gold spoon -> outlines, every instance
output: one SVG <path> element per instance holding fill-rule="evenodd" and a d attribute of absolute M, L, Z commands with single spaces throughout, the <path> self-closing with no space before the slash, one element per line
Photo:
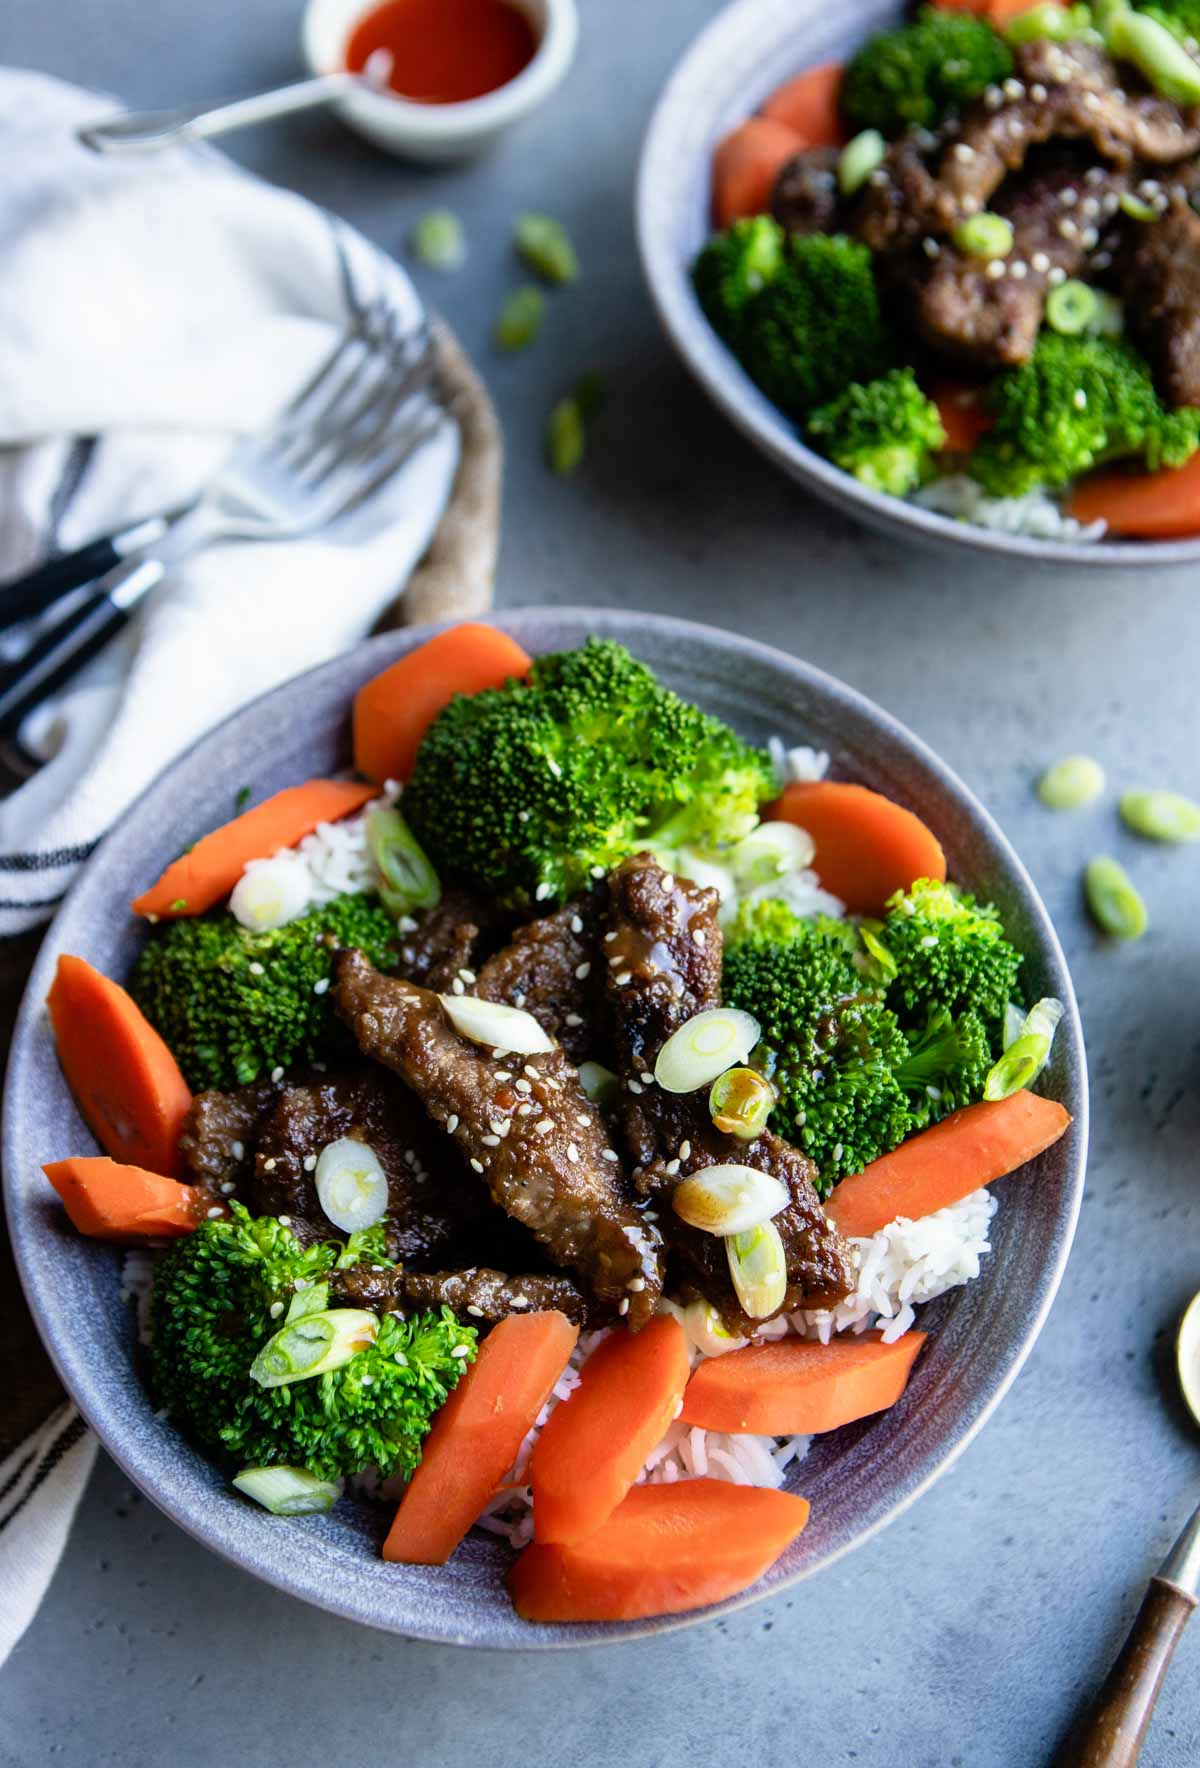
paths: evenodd
<path fill-rule="evenodd" d="M 1171 1658 L 1187 1623 L 1200 1600 L 1200 1511 L 1198 1507 L 1152 1580 L 1120 1654 L 1088 1714 L 1056 1760 L 1056 1768 L 1131 1768 L 1137 1762 Z M 1196 1294 L 1185 1313 L 1177 1336 L 1176 1355 L 1178 1376 L 1183 1397 L 1196 1422 L 1200 1425 L 1200 1293 Z"/>

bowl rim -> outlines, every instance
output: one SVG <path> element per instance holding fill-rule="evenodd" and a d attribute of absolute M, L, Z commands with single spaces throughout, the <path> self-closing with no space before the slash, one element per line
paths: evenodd
<path fill-rule="evenodd" d="M 878 528 L 909 530 L 918 541 L 1044 564 L 1064 564 L 1106 568 L 1163 567 L 1200 561 L 1200 538 L 1154 541 L 1100 539 L 1090 543 L 1041 539 L 983 528 L 866 487 L 806 446 L 782 412 L 760 391 L 702 316 L 685 270 L 657 222 L 663 206 L 660 191 L 675 184 L 680 157 L 676 136 L 685 117 L 695 115 L 694 85 L 701 70 L 722 65 L 760 18 L 781 16 L 780 30 L 788 27 L 777 0 L 731 0 L 690 42 L 674 65 L 660 93 L 643 138 L 636 179 L 635 202 L 636 235 L 643 272 L 661 326 L 690 373 L 737 430 L 786 473 L 835 506 Z M 804 37 L 804 22 L 791 26 L 798 43 Z M 779 78 L 805 64 L 801 54 Z"/>
<path fill-rule="evenodd" d="M 697 1611 L 627 1622 L 534 1628 L 519 1639 L 472 1638 L 407 1614 L 393 1620 L 368 1612 L 352 1588 L 345 1594 L 320 1583 L 320 1557 L 307 1581 L 273 1559 L 267 1534 L 257 1560 L 226 1535 L 219 1522 L 190 1512 L 170 1481 L 155 1453 L 140 1457 L 123 1442 L 119 1404 L 90 1385 L 86 1355 L 59 1323 L 27 1267 L 16 1172 L 20 1171 L 25 1118 L 18 1113 L 31 1103 L 26 1075 L 39 1063 L 37 1025 L 61 945 L 60 927 L 86 892 L 104 842 L 85 864 L 46 933 L 22 997 L 5 1078 L 0 1156 L 10 1241 L 27 1303 L 62 1384 L 111 1457 L 130 1480 L 178 1526 L 224 1559 L 276 1588 L 340 1617 L 431 1643 L 471 1645 L 488 1649 L 565 1649 L 653 1636 L 722 1616 L 794 1587 L 861 1545 L 913 1504 L 972 1442 L 1008 1391 L 1041 1333 L 1070 1255 L 1082 1201 L 1088 1146 L 1089 1104 L 1082 1026 L 1069 971 L 1047 910 L 1027 870 L 989 812 L 935 751 L 869 697 L 821 669 L 766 643 L 670 616 L 583 607 L 527 607 L 489 615 L 489 622 L 537 650 L 537 629 L 548 619 L 590 631 L 632 642 L 645 632 L 709 644 L 716 638 L 725 669 L 733 662 L 729 652 L 792 677 L 843 714 L 866 719 L 882 740 L 897 745 L 930 776 L 939 793 L 987 839 L 1009 882 L 1019 892 L 1035 946 L 1057 974 L 1065 1011 L 1058 1042 L 1077 1090 L 1066 1147 L 1065 1204 L 1057 1224 L 1058 1247 L 1008 1363 L 992 1381 L 968 1418 L 955 1417 L 948 1443 L 896 1498 L 880 1504 L 874 1517 L 816 1561 Z M 381 633 L 272 689 L 227 717 L 167 765 L 115 824 L 113 833 L 136 826 L 144 798 L 163 786 L 238 720 L 258 720 L 272 703 L 355 658 L 387 664 L 455 621 L 444 621 Z"/>

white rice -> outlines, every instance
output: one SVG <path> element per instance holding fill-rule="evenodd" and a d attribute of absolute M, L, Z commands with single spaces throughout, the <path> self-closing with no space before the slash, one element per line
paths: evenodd
<path fill-rule="evenodd" d="M 1084 525 L 1067 515 L 1056 501 L 1045 492 L 1034 491 L 1020 497 L 990 498 L 975 480 L 964 474 L 954 474 L 937 479 L 913 494 L 910 501 L 926 509 L 995 531 L 1014 535 L 1068 542 L 1092 543 L 1101 540 L 1107 531 L 1103 520 Z"/>
<path fill-rule="evenodd" d="M 372 801 L 360 813 L 335 823 L 324 822 L 294 847 L 281 849 L 269 858 L 249 861 L 244 869 L 248 876 L 264 867 L 292 867 L 303 882 L 294 899 L 303 905 L 295 910 L 296 916 L 346 893 L 362 893 L 377 889 L 381 878 L 367 842 L 367 824 L 369 813 L 376 804 L 393 802 L 400 789 L 393 781 L 386 784 L 380 798 Z"/>
<path fill-rule="evenodd" d="M 768 749 L 773 765 L 784 784 L 815 781 L 825 778 L 831 761 L 828 752 L 818 750 L 808 745 L 799 745 L 788 748 L 778 736 L 772 736 L 768 742 Z"/>

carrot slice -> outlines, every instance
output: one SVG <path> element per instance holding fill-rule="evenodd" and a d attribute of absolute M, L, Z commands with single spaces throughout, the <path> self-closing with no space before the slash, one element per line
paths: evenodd
<path fill-rule="evenodd" d="M 363 685 L 356 694 L 353 710 L 353 742 L 355 766 L 364 775 L 379 782 L 407 779 L 411 775 L 421 740 L 438 713 L 458 694 L 473 694 L 487 688 L 500 688 L 509 678 L 524 678 L 532 661 L 516 641 L 492 626 L 467 621 L 444 631 L 406 655 Z"/>
<path fill-rule="evenodd" d="M 1001 1101 L 977 1103 L 959 1110 L 868 1165 L 862 1172 L 842 1179 L 825 1204 L 827 1215 L 845 1236 L 866 1237 L 877 1232 L 900 1215 L 916 1219 L 957 1202 L 1035 1158 L 1064 1134 L 1072 1119 L 1061 1103 L 1022 1090 Z"/>
<path fill-rule="evenodd" d="M 687 1387 L 681 1419 L 685 1424 L 720 1432 L 787 1436 L 828 1431 L 892 1407 L 904 1391 L 913 1364 L 927 1335 L 911 1330 L 887 1345 L 877 1333 L 833 1339 L 827 1344 L 788 1338 L 752 1346 L 700 1362 Z"/>
<path fill-rule="evenodd" d="M 851 914 L 881 915 L 890 896 L 897 890 L 907 890 L 918 878 L 946 879 L 946 862 L 942 848 L 928 827 L 912 812 L 888 798 L 860 785 L 823 780 L 790 783 L 767 815 L 792 822 L 808 830 L 817 848 L 812 866 L 824 887 L 842 900 Z"/>
<path fill-rule="evenodd" d="M 171 1052 L 125 990 L 76 956 L 61 955 L 47 1000 L 61 1066 L 85 1121 L 109 1155 L 163 1175 L 177 1172 L 179 1134 L 193 1097 Z"/>
<path fill-rule="evenodd" d="M 42 1166 L 42 1170 L 62 1200 L 72 1224 L 81 1233 L 106 1240 L 127 1241 L 192 1233 L 206 1212 L 209 1198 L 192 1187 L 136 1166 L 117 1163 L 107 1157 L 74 1157 Z"/>
<path fill-rule="evenodd" d="M 993 417 L 982 404 L 979 387 L 941 383 L 933 391 L 931 396 L 937 408 L 946 439 L 943 445 L 943 452 L 968 453 L 973 450 L 982 436 L 993 427 Z"/>
<path fill-rule="evenodd" d="M 1200 453 L 1182 467 L 1150 473 L 1119 469 L 1098 472 L 1081 479 L 1073 489 L 1068 504 L 1069 514 L 1084 524 L 1104 519 L 1113 534 L 1153 539 L 1182 538 L 1200 533 Z"/>
<path fill-rule="evenodd" d="M 325 822 L 334 822 L 351 814 L 376 795 L 376 788 L 353 782 L 316 779 L 282 791 L 199 839 L 188 853 L 169 865 L 156 884 L 131 903 L 134 913 L 162 918 L 197 915 L 228 895 L 240 879 L 247 861 L 269 857 L 281 848 L 292 846 Z"/>
<path fill-rule="evenodd" d="M 985 0 L 980 9 L 982 13 L 997 30 L 1001 31 L 1017 17 L 1030 10 L 1037 0 Z M 1064 4 L 1067 0 L 1051 0 L 1055 4 Z"/>
<path fill-rule="evenodd" d="M 384 1560 L 412 1564 L 446 1564 L 497 1488 L 572 1354 L 579 1330 L 560 1313 L 552 1310 L 528 1315 L 512 1315 L 499 1322 L 483 1342 L 479 1354 L 437 1414 L 382 1550 Z"/>
<path fill-rule="evenodd" d="M 569 1544 L 591 1534 L 609 1517 L 634 1482 L 647 1457 L 673 1420 L 690 1372 L 685 1336 L 676 1318 L 659 1315 L 635 1335 L 625 1330 L 615 1332 L 588 1357 L 576 1392 L 552 1411 L 530 1458 L 536 1540 Z"/>
<path fill-rule="evenodd" d="M 636 1485 L 598 1532 L 571 1546 L 536 1543 L 526 1548 L 509 1571 L 509 1587 L 517 1612 L 526 1620 L 547 1622 L 614 1621 L 693 1610 L 736 1594 L 758 1579 L 805 1527 L 810 1509 L 806 1499 L 783 1492 L 698 1478 L 668 1485 Z"/>
<path fill-rule="evenodd" d="M 766 117 L 751 117 L 721 140 L 714 151 L 712 168 L 714 221 L 719 228 L 728 227 L 737 219 L 768 212 L 775 180 L 784 163 L 809 145 L 803 135 L 778 120 Z"/>
<path fill-rule="evenodd" d="M 836 146 L 846 140 L 840 108 L 840 96 L 844 67 L 839 61 L 814 66 L 775 90 L 761 107 L 762 117 L 785 124 L 802 137 L 805 147 Z"/>

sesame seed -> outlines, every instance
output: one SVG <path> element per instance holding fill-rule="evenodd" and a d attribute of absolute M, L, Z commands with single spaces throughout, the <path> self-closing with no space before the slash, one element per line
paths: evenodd
<path fill-rule="evenodd" d="M 1015 260 L 1008 265 L 1009 274 L 1015 279 L 1019 281 L 1025 279 L 1028 273 L 1028 265 L 1022 260 Z"/>
<path fill-rule="evenodd" d="M 484 1170 L 482 1163 L 478 1159 L 471 1157 L 469 1163 L 473 1170 L 478 1174 L 482 1174 Z"/>
<path fill-rule="evenodd" d="M 547 759 L 547 764 L 552 774 L 555 778 L 562 778 L 562 770 L 561 766 L 552 756 Z"/>
<path fill-rule="evenodd" d="M 615 979 L 617 986 L 625 986 L 632 980 L 632 972 L 626 969 L 618 973 Z"/>
<path fill-rule="evenodd" d="M 1039 82 L 1033 84 L 1029 89 L 1029 96 L 1036 102 L 1040 103 L 1045 102 L 1048 96 L 1047 88 Z"/>
<path fill-rule="evenodd" d="M 629 1299 L 627 1296 L 622 1298 L 618 1308 L 618 1313 L 623 1316 L 629 1312 Z"/>
<path fill-rule="evenodd" d="M 619 1157 L 615 1151 L 609 1148 L 605 1148 L 602 1152 L 601 1158 L 611 1163 L 618 1163 Z"/>
<path fill-rule="evenodd" d="M 522 823 L 528 822 L 531 814 L 529 810 L 525 809 L 518 812 L 518 820 Z"/>
<path fill-rule="evenodd" d="M 271 1157 L 264 1160 L 264 1171 L 269 1172 L 273 1172 L 276 1168 L 277 1163 L 275 1158 Z"/>
<path fill-rule="evenodd" d="M 531 1093 L 532 1089 L 531 1083 L 523 1077 L 516 1080 L 515 1087 L 517 1091 L 527 1095 Z"/>
<path fill-rule="evenodd" d="M 654 1084 L 655 1076 L 649 1071 L 642 1071 L 640 1075 L 641 1082 L 648 1087 Z"/>
<path fill-rule="evenodd" d="M 1005 265 L 1002 259 L 991 259 L 986 266 L 985 274 L 989 280 L 998 281 L 1005 275 Z"/>
<path fill-rule="evenodd" d="M 207 1210 L 208 1219 L 212 1219 L 220 1217 L 224 1214 L 223 1206 L 217 1206 L 215 1205 Z"/>
<path fill-rule="evenodd" d="M 403 1351 L 398 1350 L 394 1354 L 394 1361 L 401 1367 L 408 1367 L 408 1359 Z"/>
<path fill-rule="evenodd" d="M 608 944 L 615 942 L 618 936 L 615 931 L 609 931 L 604 936 L 604 942 Z"/>
<path fill-rule="evenodd" d="M 466 1308 L 467 1313 L 475 1317 L 483 1318 L 483 1309 L 475 1304 L 468 1304 Z"/>
<path fill-rule="evenodd" d="M 578 1112 L 576 1115 L 576 1121 L 582 1128 L 589 1128 L 591 1124 L 591 1119 L 586 1112 Z"/>
<path fill-rule="evenodd" d="M 282 1301 L 277 1301 L 270 1305 L 269 1311 L 270 1317 L 274 1319 L 280 1317 L 284 1311 L 284 1305 Z"/>
<path fill-rule="evenodd" d="M 1086 409 L 1088 402 L 1086 393 L 1082 388 L 1078 388 L 1073 395 L 1072 402 L 1075 408 L 1081 411 Z"/>
<path fill-rule="evenodd" d="M 492 1052 L 493 1060 L 499 1062 L 505 1060 L 510 1053 L 507 1049 L 499 1047 L 493 1047 Z"/>
<path fill-rule="evenodd" d="M 552 893 L 552 886 L 549 882 L 543 881 L 537 887 L 535 893 L 535 900 L 539 901 L 543 901 L 549 898 Z"/>
<path fill-rule="evenodd" d="M 1057 225 L 1057 232 L 1063 239 L 1073 240 L 1078 238 L 1079 229 L 1075 223 L 1068 218 L 1062 218 Z"/>
<path fill-rule="evenodd" d="M 835 1162 L 841 1161 L 844 1150 L 843 1144 L 840 1141 L 835 1147 L 833 1151 L 833 1158 Z"/>
<path fill-rule="evenodd" d="M 681 1160 L 686 1160 L 690 1157 L 691 1151 L 691 1145 L 690 1140 L 686 1140 L 679 1146 L 679 1156 Z"/>
<path fill-rule="evenodd" d="M 294 1286 L 298 1290 L 305 1290 L 313 1285 L 311 1279 L 302 1277 L 297 1279 Z"/>
<path fill-rule="evenodd" d="M 460 977 L 454 977 L 452 984 L 452 992 L 457 996 L 463 996 L 465 993 L 465 986 Z"/>
<path fill-rule="evenodd" d="M 572 1164 L 578 1163 L 580 1157 L 580 1153 L 577 1145 L 573 1142 L 569 1142 L 566 1149 L 567 1157 Z"/>
<path fill-rule="evenodd" d="M 932 948 L 937 946 L 938 942 L 938 937 L 932 934 L 923 937 L 918 943 L 924 948 Z"/>
<path fill-rule="evenodd" d="M 523 1072 L 531 1079 L 535 1079 L 539 1078 L 538 1071 L 532 1064 L 527 1063 L 523 1065 Z"/>
<path fill-rule="evenodd" d="M 1104 170 L 1096 165 L 1087 169 L 1085 176 L 1085 182 L 1094 186 L 1103 183 L 1105 176 Z"/>
<path fill-rule="evenodd" d="M 666 1171 L 669 1175 L 673 1176 L 677 1175 L 680 1169 L 680 1162 L 678 1158 L 675 1158 L 666 1164 Z"/>
<path fill-rule="evenodd" d="M 1022 82 L 1014 78 L 1008 78 L 1003 83 L 1002 89 L 1006 98 L 1016 101 L 1025 95 L 1025 88 Z"/>
<path fill-rule="evenodd" d="M 277 1083 L 284 1078 L 284 1070 L 282 1065 L 278 1065 L 273 1069 L 270 1077 L 273 1083 Z"/>
<path fill-rule="evenodd" d="M 968 143 L 959 142 L 953 149 L 954 158 L 960 163 L 969 164 L 975 160 L 975 151 Z"/>
<path fill-rule="evenodd" d="M 1080 206 L 1082 214 L 1087 217 L 1095 217 L 1100 214 L 1101 205 L 1099 199 L 1093 196 L 1086 196 Z"/>
<path fill-rule="evenodd" d="M 498 1070 L 494 1078 L 499 1082 L 509 1081 L 513 1078 L 511 1071 L 505 1070 Z"/>
<path fill-rule="evenodd" d="M 244 1157 L 245 1152 L 244 1145 L 241 1141 L 234 1141 L 231 1147 L 231 1153 L 234 1159 L 240 1162 Z"/>
<path fill-rule="evenodd" d="M 565 1024 L 569 1027 L 578 1027 L 584 1023 L 582 1016 L 576 1013 L 568 1013 L 565 1018 Z"/>
<path fill-rule="evenodd" d="M 451 1114 L 446 1123 L 446 1129 L 448 1133 L 453 1134 L 456 1130 L 459 1124 L 459 1118 L 458 1114 Z"/>
<path fill-rule="evenodd" d="M 604 877 L 605 873 L 604 868 L 597 864 L 590 867 L 590 875 L 594 878 L 599 879 Z"/>
<path fill-rule="evenodd" d="M 468 968 L 459 968 L 458 975 L 465 984 L 472 985 L 477 981 L 476 974 Z"/>
<path fill-rule="evenodd" d="M 514 992 L 512 1005 L 518 1008 L 524 1008 L 526 999 L 525 993 L 520 992 Z"/>
<path fill-rule="evenodd" d="M 938 242 L 931 237 L 925 237 L 922 243 L 925 254 L 932 260 L 938 259 L 941 253 L 941 248 Z"/>
<path fill-rule="evenodd" d="M 257 961 L 252 961 L 248 967 L 250 975 L 260 976 L 265 974 L 265 969 L 261 962 Z"/>
<path fill-rule="evenodd" d="M 230 1195 L 237 1189 L 233 1181 L 227 1181 L 222 1184 L 220 1188 L 223 1195 Z"/>
<path fill-rule="evenodd" d="M 524 1101 L 517 1108 L 516 1114 L 523 1117 L 530 1115 L 536 1108 L 531 1101 Z"/>
<path fill-rule="evenodd" d="M 629 1291 L 636 1293 L 640 1293 L 644 1291 L 646 1286 L 644 1278 L 637 1276 L 629 1280 L 626 1286 Z"/>
<path fill-rule="evenodd" d="M 328 978 L 322 978 L 313 985 L 313 994 L 317 996 L 323 996 L 328 990 L 330 985 Z"/>
<path fill-rule="evenodd" d="M 1046 253 L 1040 251 L 1033 254 L 1030 261 L 1031 267 L 1037 274 L 1044 274 L 1050 269 L 1050 259 Z"/>
<path fill-rule="evenodd" d="M 583 929 L 583 921 L 577 914 L 572 916 L 570 923 L 571 931 L 576 934 L 582 933 Z"/>
<path fill-rule="evenodd" d="M 674 875 L 669 872 L 664 872 L 661 883 L 662 889 L 666 892 L 671 892 L 674 890 L 676 881 Z"/>
<path fill-rule="evenodd" d="M 703 949 L 706 945 L 706 933 L 701 929 L 693 929 L 691 936 L 694 943 L 698 948 Z"/>
<path fill-rule="evenodd" d="M 1100 106 L 1100 100 L 1099 95 L 1094 91 L 1088 90 L 1083 93 L 1083 101 L 1084 107 L 1090 110 L 1097 110 Z"/>
<path fill-rule="evenodd" d="M 451 1356 L 458 1359 L 465 1358 L 470 1354 L 470 1347 L 466 1345 L 454 1346 L 451 1352 Z"/>
<path fill-rule="evenodd" d="M 1003 99 L 1003 95 L 999 87 L 990 84 L 985 90 L 983 96 L 986 107 L 993 111 L 999 108 Z"/>
<path fill-rule="evenodd" d="M 288 1215 L 280 1215 L 277 1219 L 281 1225 L 289 1227 L 291 1226 L 291 1217 Z"/>
<path fill-rule="evenodd" d="M 636 1080 L 630 1080 L 626 1083 L 629 1092 L 637 1096 L 641 1095 L 643 1091 L 643 1087 Z"/>
<path fill-rule="evenodd" d="M 981 207 L 981 199 L 973 193 L 968 193 L 961 196 L 959 205 L 964 215 L 969 216 L 978 212 Z"/>
<path fill-rule="evenodd" d="M 1048 281 L 1053 286 L 1058 286 L 1066 280 L 1066 272 L 1064 268 L 1060 266 L 1053 266 L 1048 275 Z"/>
<path fill-rule="evenodd" d="M 574 973 L 577 980 L 585 980 L 590 973 L 591 969 L 590 963 L 585 961 L 576 966 Z"/>
<path fill-rule="evenodd" d="M 547 1134 L 553 1129 L 554 1125 L 553 1120 L 548 1117 L 543 1117 L 534 1126 L 536 1132 L 543 1135 Z"/>
<path fill-rule="evenodd" d="M 889 176 L 887 172 L 884 168 L 878 167 L 870 174 L 869 181 L 872 185 L 878 188 L 886 186 L 889 182 Z"/>
<path fill-rule="evenodd" d="M 481 1137 L 482 1145 L 489 1147 L 494 1147 L 498 1146 L 501 1138 L 495 1134 L 491 1134 Z"/>
<path fill-rule="evenodd" d="M 658 1218 L 657 1212 L 650 1210 L 643 1211 L 643 1220 L 649 1222 L 653 1223 L 657 1222 Z"/>
<path fill-rule="evenodd" d="M 314 1171 L 317 1165 L 317 1157 L 314 1153 L 306 1156 L 303 1164 L 305 1172 L 310 1172 Z"/>
<path fill-rule="evenodd" d="M 489 1120 L 489 1128 L 493 1134 L 498 1137 L 502 1137 L 507 1133 L 509 1126 L 508 1122 L 501 1119 Z"/>

